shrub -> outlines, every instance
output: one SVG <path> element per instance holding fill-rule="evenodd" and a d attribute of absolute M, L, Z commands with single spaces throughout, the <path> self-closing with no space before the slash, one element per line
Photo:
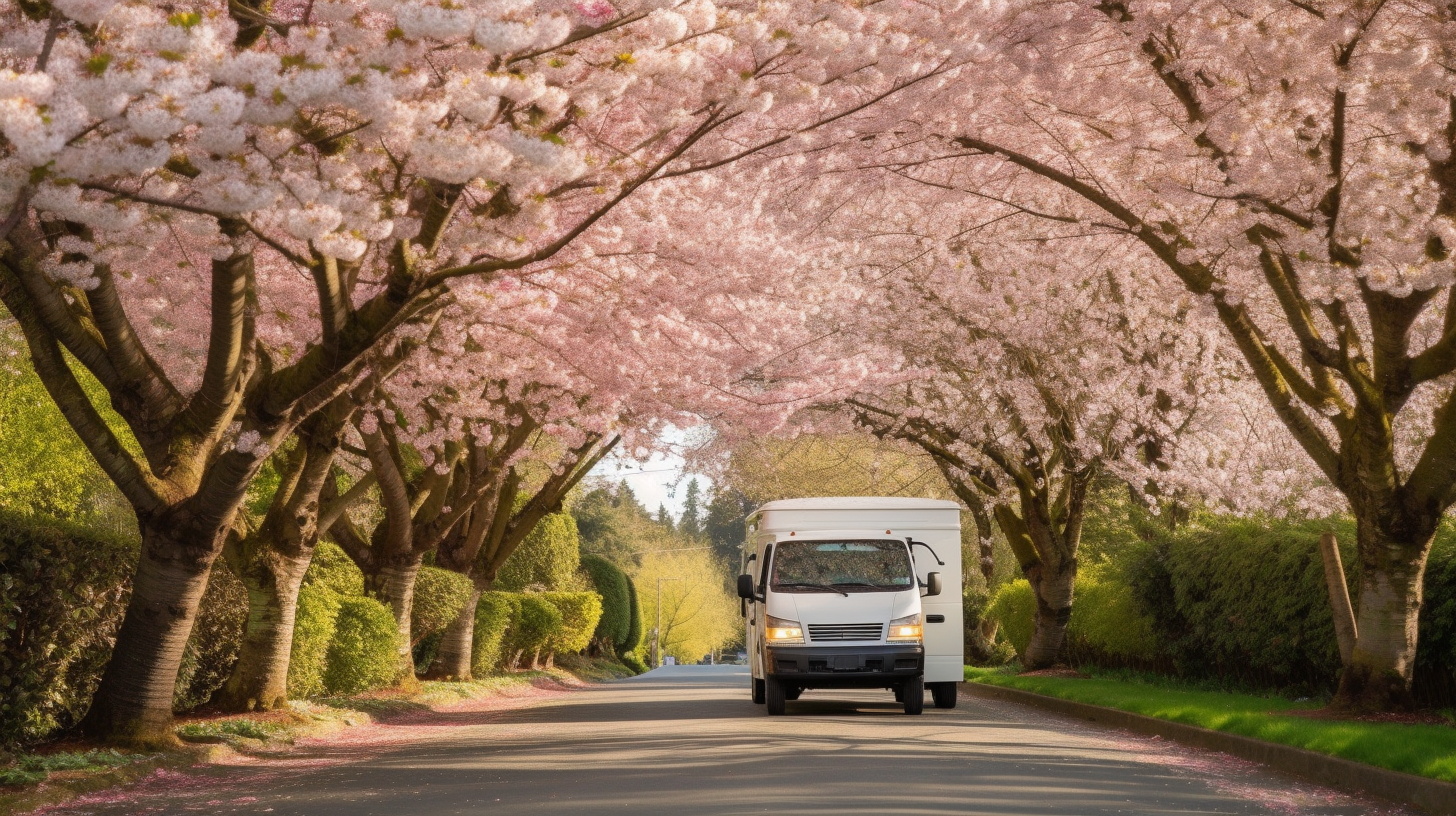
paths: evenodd
<path fill-rule="evenodd" d="M 306 585 L 301 588 L 297 603 L 287 685 L 288 697 L 299 699 L 318 696 L 325 693 L 324 677 L 328 664 L 329 645 L 334 635 L 341 607 L 341 598 L 337 593 L 320 585 Z"/>
<path fill-rule="evenodd" d="M 532 587 L 539 587 L 549 590 L 574 590 L 575 577 L 580 564 L 579 536 L 575 520 L 568 512 L 546 515 L 525 538 L 517 550 L 506 559 L 494 585 L 495 589 L 520 591 Z"/>
<path fill-rule="evenodd" d="M 472 652 L 472 675 L 480 677 L 500 671 L 509 657 L 505 652 L 506 635 L 511 624 L 519 613 L 520 598 L 512 593 L 494 592 L 482 593 L 476 612 Z"/>
<path fill-rule="evenodd" d="M 560 611 L 563 621 L 561 627 L 548 643 L 551 654 L 573 654 L 583 652 L 590 643 L 603 612 L 601 596 L 594 592 L 551 592 L 540 595 Z"/>
<path fill-rule="evenodd" d="M 206 703 L 225 682 L 237 660 L 248 613 L 248 594 L 246 588 L 227 565 L 223 558 L 214 562 L 183 657 L 174 691 L 174 708 L 178 711 L 186 711 Z"/>
<path fill-rule="evenodd" d="M 1012 645 L 1018 654 L 1024 654 L 1033 635 L 1035 610 L 1035 597 L 1029 582 L 1023 578 L 1003 584 L 992 597 L 985 615 L 999 623 L 999 637 Z"/>
<path fill-rule="evenodd" d="M 345 597 L 340 600 L 340 607 L 333 636 L 328 649 L 324 681 L 325 690 L 330 694 L 347 694 L 388 686 L 394 681 L 398 670 L 397 646 L 395 621 L 389 608 L 372 598 L 360 597 Z"/>
<path fill-rule="evenodd" d="M 1158 646 L 1154 635 L 1153 622 L 1142 610 L 1131 586 L 1112 568 L 1102 565 L 1094 565 L 1080 569 L 1076 580 L 1074 607 L 1067 633 L 1069 654 L 1075 663 L 1085 659 L 1110 658 L 1144 666 L 1156 659 Z"/>
<path fill-rule="evenodd" d="M 642 657 L 635 652 L 629 652 L 624 654 L 619 655 L 621 662 L 637 674 L 641 674 L 646 673 L 649 669 Z"/>
<path fill-rule="evenodd" d="M 411 624 L 411 642 L 416 645 L 424 638 L 444 631 L 456 618 L 465 607 L 474 591 L 472 581 L 463 574 L 434 567 L 425 566 L 421 569 L 415 584 Z"/>
<path fill-rule="evenodd" d="M 629 624 L 626 639 L 617 645 L 617 654 L 625 660 L 626 655 L 636 652 L 643 643 L 645 632 L 642 611 L 635 583 L 630 576 L 626 576 L 629 599 Z"/>
<path fill-rule="evenodd" d="M 540 657 L 563 626 L 563 614 L 543 596 L 523 593 L 519 598 L 519 607 L 507 634 L 505 648 L 510 667 L 520 667 L 527 658 L 532 669 L 539 666 Z"/>
<path fill-rule="evenodd" d="M 1214 517 L 1194 523 L 1130 552 L 1124 568 L 1143 610 L 1150 615 L 1164 661 L 1179 675 L 1203 678 L 1222 678 L 1239 684 L 1308 694 L 1332 691 L 1341 668 L 1318 541 L 1322 533 L 1332 529 L 1338 535 L 1347 572 L 1353 572 L 1354 526 L 1344 519 L 1291 522 L 1271 519 Z"/>
<path fill-rule="evenodd" d="M 592 639 L 599 649 L 614 654 L 621 644 L 625 644 L 631 629 L 631 597 L 626 574 L 614 564 L 600 556 L 586 555 L 581 558 L 581 566 L 601 600 L 602 612 Z"/>
<path fill-rule="evenodd" d="M 0 509 L 0 746 L 27 745 L 73 725 L 83 716 L 111 652 L 111 642 L 123 616 L 140 544 L 132 538 L 99 534 L 74 525 L 30 518 Z"/>
<path fill-rule="evenodd" d="M 1445 523 L 1432 548 L 1424 581 L 1424 605 L 1421 612 L 1414 691 L 1418 701 L 1426 705 L 1441 707 L 1456 707 L 1456 530 Z"/>
<path fill-rule="evenodd" d="M 364 577 L 362 571 L 340 546 L 328 541 L 320 541 L 315 550 L 304 579 L 304 584 L 324 587 L 342 596 L 359 596 L 364 594 Z"/>

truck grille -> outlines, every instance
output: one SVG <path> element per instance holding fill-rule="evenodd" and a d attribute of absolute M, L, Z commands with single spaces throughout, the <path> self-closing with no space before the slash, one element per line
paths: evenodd
<path fill-rule="evenodd" d="M 810 639 L 817 642 L 830 641 L 876 641 L 881 640 L 883 632 L 883 624 L 877 623 L 866 623 L 864 624 L 810 624 L 808 628 Z"/>

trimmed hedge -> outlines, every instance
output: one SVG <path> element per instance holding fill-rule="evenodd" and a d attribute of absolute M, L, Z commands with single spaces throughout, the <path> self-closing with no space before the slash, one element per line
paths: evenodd
<path fill-rule="evenodd" d="M 602 611 L 592 639 L 602 651 L 615 655 L 620 646 L 625 643 L 631 630 L 632 598 L 628 585 L 628 578 L 622 570 L 604 558 L 594 555 L 586 555 L 581 558 L 581 568 L 588 577 L 601 600 Z"/>
<path fill-rule="evenodd" d="M 508 656 L 505 649 L 507 632 L 512 622 L 519 614 L 519 596 L 513 593 L 495 592 L 484 592 L 481 597 L 476 612 L 472 652 L 472 675 L 478 677 L 483 677 L 503 669 Z"/>
<path fill-rule="evenodd" d="M 411 622 L 411 643 L 416 645 L 424 638 L 444 631 L 456 618 L 465 607 L 474 591 L 472 581 L 463 574 L 434 567 L 426 566 L 421 568 L 415 583 Z"/>
<path fill-rule="evenodd" d="M 394 681 L 398 668 L 396 625 L 390 609 L 380 602 L 368 597 L 346 597 L 341 599 L 335 630 L 328 649 L 323 682 L 327 694 L 347 694 L 388 686 Z"/>
<path fill-rule="evenodd" d="M 617 655 L 625 661 L 627 655 L 635 653 L 643 644 L 645 633 L 642 610 L 635 583 L 630 576 L 626 576 L 629 598 L 629 624 L 627 638 L 617 646 Z"/>
<path fill-rule="evenodd" d="M 534 588 L 557 591 L 575 589 L 576 574 L 580 565 L 579 534 L 574 517 L 568 512 L 548 514 L 529 533 L 516 551 L 506 559 L 494 584 L 494 589 L 519 591 Z"/>
<path fill-rule="evenodd" d="M 541 597 L 553 605 L 560 613 L 563 620 L 561 625 L 546 646 L 553 655 L 580 653 L 587 648 L 603 614 L 603 605 L 601 596 L 594 592 L 542 592 Z"/>
<path fill-rule="evenodd" d="M 342 548 L 330 541 L 320 541 L 316 547 L 308 569 L 305 574 L 304 584 L 321 586 L 330 590 L 341 596 L 360 596 L 364 594 L 364 574 Z"/>
<path fill-rule="evenodd" d="M 1155 623 L 1143 610 L 1132 588 L 1108 566 L 1094 565 L 1080 569 L 1076 582 L 1073 613 L 1068 625 L 1067 648 L 1074 662 L 1079 662 L 1079 655 L 1087 655 L 1092 659 L 1109 657 L 1137 665 L 1148 664 L 1156 659 L 1159 647 L 1154 630 Z"/>
<path fill-rule="evenodd" d="M 111 651 L 111 643 L 123 617 L 140 545 L 135 539 L 106 536 L 74 525 L 36 519 L 0 509 L 0 747 L 30 745 L 75 724 L 84 715 Z"/>
<path fill-rule="evenodd" d="M 249 603 L 247 589 L 226 564 L 225 559 L 219 558 L 214 562 L 180 666 L 174 694 L 174 709 L 179 712 L 190 710 L 206 703 L 225 682 L 238 658 L 247 617 Z"/>
<path fill-rule="evenodd" d="M 1034 630 L 1035 598 L 1029 582 L 1023 578 L 1005 583 L 993 594 L 985 613 L 986 617 L 997 621 L 999 625 L 998 638 L 1010 643 L 1018 654 L 1025 654 Z M 1074 617 L 1078 610 L 1074 603 Z"/>
<path fill-rule="evenodd" d="M 300 589 L 295 616 L 295 623 L 287 683 L 287 691 L 290 698 L 298 699 L 319 696 L 325 693 L 324 676 L 328 665 L 327 658 L 341 608 L 341 596 L 322 585 L 305 585 Z"/>
<path fill-rule="evenodd" d="M 564 622 L 562 613 L 544 596 L 532 594 L 521 594 L 516 612 L 507 633 L 505 645 L 507 668 L 519 668 L 527 665 L 531 668 L 539 668 L 543 653 L 548 651 L 550 642 L 561 631 Z"/>

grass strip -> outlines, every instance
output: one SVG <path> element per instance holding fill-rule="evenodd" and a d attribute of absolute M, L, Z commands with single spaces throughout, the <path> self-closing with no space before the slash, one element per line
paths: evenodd
<path fill-rule="evenodd" d="M 1456 783 L 1456 728 L 1441 725 L 1384 723 L 1341 720 L 1320 720 L 1288 715 L 1283 712 L 1317 709 L 1320 704 L 1254 695 L 1178 688 L 1169 683 L 1103 678 L 1022 677 L 1002 669 L 965 668 L 966 681 L 1012 688 L 1272 742 L 1438 780 Z"/>

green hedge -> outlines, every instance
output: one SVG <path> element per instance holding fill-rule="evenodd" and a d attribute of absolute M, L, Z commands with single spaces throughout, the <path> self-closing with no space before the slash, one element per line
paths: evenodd
<path fill-rule="evenodd" d="M 109 537 L 69 524 L 39 520 L 0 509 L 0 748 L 35 743 L 76 723 L 84 715 L 111 651 L 111 642 L 122 619 L 139 550 L 139 542 L 123 537 Z"/>
<path fill-rule="evenodd" d="M 592 638 L 602 650 L 614 655 L 620 646 L 626 643 L 631 630 L 632 598 L 626 574 L 614 564 L 604 558 L 594 555 L 586 555 L 581 558 L 581 566 L 601 600 L 602 613 Z"/>
<path fill-rule="evenodd" d="M 319 696 L 325 693 L 324 677 L 328 664 L 327 660 L 341 608 L 341 596 L 322 585 L 305 585 L 300 589 L 295 616 L 295 623 L 287 683 L 287 691 L 290 698 L 299 699 Z"/>
<path fill-rule="evenodd" d="M 519 605 L 507 633 L 505 647 L 508 668 L 538 668 L 543 656 L 548 653 L 551 641 L 562 629 L 564 621 L 562 613 L 544 596 L 533 594 L 520 594 Z"/>
<path fill-rule="evenodd" d="M 225 682 L 238 658 L 248 612 L 248 596 L 246 588 L 221 557 L 213 565 L 183 657 L 174 691 L 174 709 L 180 712 L 190 710 L 206 703 Z"/>
<path fill-rule="evenodd" d="M 580 563 L 579 535 L 575 520 L 568 512 L 548 514 L 526 537 L 516 551 L 507 558 L 492 588 L 518 591 L 534 588 L 549 590 L 567 590 L 576 588 L 576 576 Z"/>
<path fill-rule="evenodd" d="M 359 596 L 364 594 L 364 575 L 355 563 L 340 546 L 328 541 L 320 541 L 315 550 L 304 579 L 304 584 L 321 586 L 330 590 L 341 596 Z"/>
<path fill-rule="evenodd" d="M 992 596 L 985 613 L 986 617 L 997 621 L 999 625 L 998 639 L 1009 642 L 1018 654 L 1025 654 L 1034 630 L 1035 597 L 1027 579 L 1017 579 L 1002 585 Z M 1077 610 L 1074 604 L 1074 617 Z"/>
<path fill-rule="evenodd" d="M 412 643 L 418 643 L 424 638 L 444 631 L 456 618 L 465 607 L 474 591 L 470 578 L 459 573 L 434 567 L 427 566 L 421 568 L 415 584 L 411 621 Z"/>
<path fill-rule="evenodd" d="M 398 669 L 395 620 L 388 607 L 376 600 L 365 597 L 346 597 L 341 599 L 335 630 L 328 649 L 323 680 L 325 691 L 330 694 L 348 694 L 388 686 L 393 682 Z"/>
<path fill-rule="evenodd" d="M 629 624 L 627 638 L 617 646 L 617 655 L 625 660 L 626 655 L 635 653 L 643 644 L 645 633 L 642 610 L 635 583 L 630 576 L 626 576 L 629 598 Z"/>
<path fill-rule="evenodd" d="M 561 626 L 548 643 L 548 648 L 553 655 L 574 654 L 583 652 L 589 645 L 603 613 L 602 597 L 594 592 L 549 592 L 540 594 L 561 613 L 563 621 Z"/>
<path fill-rule="evenodd" d="M 472 675 L 478 677 L 483 677 L 503 669 L 508 658 L 505 649 L 507 632 L 512 622 L 519 614 L 520 597 L 514 593 L 496 592 L 484 592 L 477 607 L 472 652 Z"/>
<path fill-rule="evenodd" d="M 1074 663 L 1083 655 L 1092 660 L 1110 658 L 1136 665 L 1147 665 L 1157 660 L 1158 652 L 1154 621 L 1144 612 L 1131 586 L 1114 569 L 1104 565 L 1094 565 L 1080 570 L 1075 587 L 1073 613 L 1068 625 L 1067 638 L 1068 652 Z"/>

